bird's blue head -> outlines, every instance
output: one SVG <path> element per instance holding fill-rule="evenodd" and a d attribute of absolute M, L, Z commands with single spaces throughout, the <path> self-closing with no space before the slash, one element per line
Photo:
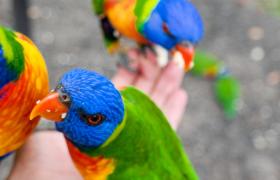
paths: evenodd
<path fill-rule="evenodd" d="M 203 22 L 201 16 L 199 12 L 193 4 L 188 0 L 160 0 L 157 5 L 152 11 L 148 19 L 141 25 L 140 30 L 147 39 L 168 49 L 172 48 L 176 45 L 181 43 L 185 43 L 196 44 L 201 40 L 204 34 L 204 29 Z M 145 13 L 145 11 L 142 12 Z"/>
<path fill-rule="evenodd" d="M 122 121 L 124 117 L 124 106 L 121 95 L 111 82 L 108 79 L 101 75 L 92 71 L 80 69 L 74 69 L 64 74 L 60 80 L 55 90 L 49 95 L 36 105 L 31 114 L 31 119 L 40 116 L 56 121 L 56 126 L 58 130 L 64 133 L 67 138 L 77 146 L 81 148 L 95 148 L 105 143 Z"/>
<path fill-rule="evenodd" d="M 150 13 L 147 17 L 147 10 L 142 10 L 148 8 L 152 1 L 137 1 L 136 8 L 135 12 L 137 17 L 137 22 L 136 22 L 138 30 L 144 37 L 153 43 L 161 46 L 170 51 L 174 58 L 178 60 L 175 61 L 183 61 L 186 71 L 190 70 L 193 66 L 194 52 L 194 47 L 202 38 L 204 34 L 204 28 L 202 19 L 199 12 L 193 4 L 188 0 L 159 0 L 155 7 L 150 9 Z"/>

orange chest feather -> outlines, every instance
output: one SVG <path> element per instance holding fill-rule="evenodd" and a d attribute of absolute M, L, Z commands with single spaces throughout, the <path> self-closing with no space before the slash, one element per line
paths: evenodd
<path fill-rule="evenodd" d="M 136 26 L 136 17 L 134 14 L 134 9 L 136 2 L 136 0 L 122 0 L 117 3 L 114 4 L 116 5 L 111 5 L 111 2 L 109 1 L 105 4 L 106 10 L 106 14 L 110 20 L 110 21 L 115 29 L 119 31 L 120 33 L 126 37 L 130 38 L 141 44 L 146 44 L 149 42 L 137 31 Z"/>
<path fill-rule="evenodd" d="M 48 84 L 48 76 L 46 66 L 42 56 L 37 49 L 29 40 L 24 37 L 19 36 L 18 40 L 24 48 L 25 67 L 23 71 L 18 80 L 11 82 L 5 86 L 0 90 L 0 156 L 15 150 L 24 143 L 25 140 L 35 127 L 39 120 L 33 122 L 29 121 L 29 114 L 31 111 L 37 100 L 41 99 L 47 94 L 49 89 Z"/>
<path fill-rule="evenodd" d="M 80 152 L 72 143 L 67 140 L 66 140 L 70 154 L 73 160 L 75 165 L 80 172 L 84 178 L 86 180 L 106 180 L 108 176 L 109 175 L 114 172 L 115 166 L 115 161 L 112 159 L 106 159 L 103 157 L 91 157 L 85 154 Z"/>

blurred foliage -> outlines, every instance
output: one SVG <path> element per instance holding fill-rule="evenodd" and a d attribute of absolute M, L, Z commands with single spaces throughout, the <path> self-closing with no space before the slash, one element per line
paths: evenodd
<path fill-rule="evenodd" d="M 280 0 L 258 0 L 260 6 L 270 13 L 272 13 L 276 15 L 280 15 Z"/>

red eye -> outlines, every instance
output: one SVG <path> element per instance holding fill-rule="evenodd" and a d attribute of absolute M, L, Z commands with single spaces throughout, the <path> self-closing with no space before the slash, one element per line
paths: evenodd
<path fill-rule="evenodd" d="M 91 125 L 95 126 L 101 124 L 105 118 L 104 116 L 100 114 L 96 114 L 96 115 L 87 116 L 86 120 L 89 125 Z"/>
<path fill-rule="evenodd" d="M 174 36 L 170 31 L 166 23 L 163 23 L 162 26 L 163 30 L 168 36 L 173 37 L 174 37 Z"/>

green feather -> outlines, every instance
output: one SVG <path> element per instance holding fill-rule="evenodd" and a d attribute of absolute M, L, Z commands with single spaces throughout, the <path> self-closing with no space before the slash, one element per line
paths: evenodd
<path fill-rule="evenodd" d="M 136 26 L 139 32 L 143 32 L 142 31 L 143 26 L 145 23 L 149 18 L 152 12 L 159 2 L 161 0 L 138 0 L 136 4 L 135 9 L 134 11 L 137 18 L 136 22 Z"/>
<path fill-rule="evenodd" d="M 163 114 L 159 109 L 146 95 L 134 88 L 130 87 L 122 91 L 121 93 L 124 100 L 126 112 L 125 126 L 117 137 L 110 143 L 97 149 L 85 150 L 81 150 L 91 156 L 102 156 L 116 161 L 116 169 L 107 179 L 122 180 L 128 180 L 132 179 L 137 180 L 151 180 L 156 179 L 168 180 L 172 179 L 181 180 L 198 180 L 199 178 L 186 154 L 180 141 L 171 127 Z"/>
<path fill-rule="evenodd" d="M 240 95 L 240 87 L 239 83 L 234 77 L 230 76 L 223 76 L 225 77 L 220 77 L 215 83 L 215 94 L 219 103 L 223 107 L 226 117 L 230 119 L 234 118 L 236 116 L 237 108 L 237 100 L 239 99 Z"/>
<path fill-rule="evenodd" d="M 96 14 L 98 15 L 102 15 L 104 12 L 104 1 L 106 0 L 92 0 L 93 9 Z"/>
<path fill-rule="evenodd" d="M 18 76 L 19 76 L 24 69 L 24 55 L 23 48 L 19 42 L 15 39 L 16 37 L 15 33 L 12 31 L 0 25 L 0 44 L 2 47 L 4 51 L 4 56 L 6 60 L 8 68 L 12 71 Z"/>

